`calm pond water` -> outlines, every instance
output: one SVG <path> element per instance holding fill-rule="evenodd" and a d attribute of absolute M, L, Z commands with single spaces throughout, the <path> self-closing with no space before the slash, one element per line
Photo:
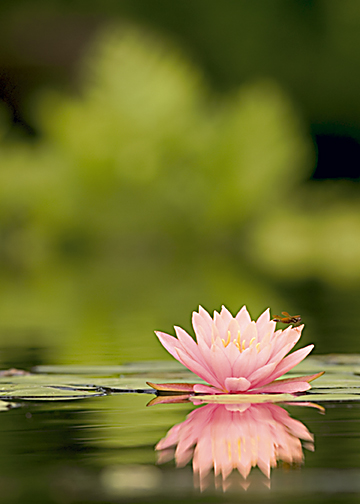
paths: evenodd
<path fill-rule="evenodd" d="M 314 439 L 313 452 L 309 440 L 303 440 L 304 462 L 299 455 L 299 439 L 293 436 L 294 464 L 279 462 L 269 479 L 257 468 L 252 469 L 246 481 L 235 470 L 223 485 L 221 476 L 215 479 L 213 471 L 201 478 L 194 476 L 191 462 L 181 468 L 177 468 L 171 453 L 160 454 L 154 449 L 174 425 L 184 422 L 192 411 L 197 410 L 190 418 L 200 418 L 197 431 L 206 433 L 206 426 L 201 419 L 207 405 L 196 406 L 190 403 L 147 405 L 154 394 L 114 393 L 80 400 L 58 401 L 20 400 L 14 409 L 0 411 L 0 480 L 2 501 L 12 503 L 56 503 L 169 502 L 284 502 L 358 502 L 360 491 L 360 401 L 319 403 L 325 407 L 325 415 L 315 408 L 286 405 L 282 411 L 303 424 Z M 15 367 L 29 370 L 38 365 L 112 366 L 137 361 L 166 359 L 166 353 L 153 334 L 154 329 L 169 331 L 175 323 L 190 331 L 190 313 L 203 298 L 205 306 L 214 306 L 215 295 L 195 291 L 190 299 L 183 294 L 191 289 L 176 290 L 159 287 L 152 297 L 141 293 L 139 281 L 132 290 L 123 288 L 119 277 L 100 272 L 69 277 L 59 274 L 54 278 L 49 275 L 15 282 L 3 281 L 0 311 L 0 369 Z M 314 342 L 321 353 L 359 351 L 357 318 L 352 317 L 346 340 L 338 337 L 334 299 L 326 313 L 318 320 L 313 305 L 300 304 L 299 311 L 304 316 L 306 327 L 300 346 Z M 247 419 L 242 427 L 255 432 L 259 427 L 254 418 L 266 419 L 261 424 L 268 425 L 264 404 L 248 410 L 242 405 L 239 411 L 230 408 L 220 414 L 226 423 L 218 425 L 218 431 L 227 433 L 231 415 Z M 224 445 L 228 454 L 230 448 L 245 458 L 246 435 L 242 431 L 234 446 Z M 251 443 L 258 442 L 261 450 L 275 442 L 261 432 L 250 443 L 250 451 L 255 449 Z M 234 288 L 228 301 L 231 309 L 242 296 Z M 265 306 L 261 296 L 251 311 L 255 317 Z M 144 388 L 147 377 L 138 375 L 136 388 Z M 292 309 L 279 303 L 273 310 Z M 147 304 L 138 302 L 139 293 L 146 299 Z M 328 304 L 323 296 L 317 296 L 324 306 Z M 273 428 L 280 435 L 282 425 Z M 329 330 L 325 323 L 331 319 L 332 326 Z M 156 285 L 151 277 L 147 284 Z M 353 306 L 355 311 L 356 299 L 353 295 Z"/>
<path fill-rule="evenodd" d="M 221 475 L 215 478 L 212 471 L 203 478 L 199 489 L 199 478 L 194 476 L 191 464 L 176 469 L 171 453 L 167 462 L 158 465 L 159 456 L 155 451 L 155 446 L 175 424 L 183 423 L 189 413 L 196 410 L 200 432 L 205 432 L 206 426 L 200 418 L 207 408 L 219 407 L 215 405 L 194 406 L 190 403 L 146 405 L 154 395 L 144 394 L 124 393 L 73 401 L 59 402 L 22 401 L 19 407 L 0 413 L 1 448 L 0 457 L 2 498 L 4 502 L 22 503 L 27 502 L 75 503 L 98 502 L 235 502 L 246 499 L 252 502 L 295 502 L 357 502 L 360 492 L 360 402 L 324 403 L 325 415 L 314 408 L 297 406 L 255 405 L 257 412 L 252 418 L 263 418 L 263 408 L 275 408 L 301 422 L 314 436 L 314 452 L 310 442 L 304 442 L 304 463 L 295 460 L 293 464 L 281 462 L 271 472 L 269 480 L 256 467 L 245 481 L 235 470 L 223 485 Z M 229 426 L 226 415 L 234 415 L 230 408 L 222 418 L 220 428 L 225 434 Z M 265 447 L 268 439 L 258 432 L 259 450 Z M 247 416 L 247 425 L 254 433 L 257 428 Z M 237 418 L 245 418 L 246 406 Z M 212 422 L 211 415 L 207 422 Z"/>

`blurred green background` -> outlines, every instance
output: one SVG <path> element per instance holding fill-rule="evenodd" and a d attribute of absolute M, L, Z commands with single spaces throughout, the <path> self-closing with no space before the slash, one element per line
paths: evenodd
<path fill-rule="evenodd" d="M 201 304 L 211 312 L 224 304 L 235 313 L 245 303 L 255 318 L 270 305 L 273 314 L 283 310 L 302 315 L 306 328 L 301 344 L 315 342 L 317 353 L 360 352 L 358 329 L 360 318 L 360 94 L 360 3 L 356 0 L 225 0 L 167 1 L 127 0 L 93 2 L 57 0 L 2 2 L 0 9 L 0 345 L 0 365 L 26 367 L 43 363 L 107 364 L 168 357 L 153 335 L 154 328 L 171 333 L 174 323 L 190 330 L 190 314 Z"/>

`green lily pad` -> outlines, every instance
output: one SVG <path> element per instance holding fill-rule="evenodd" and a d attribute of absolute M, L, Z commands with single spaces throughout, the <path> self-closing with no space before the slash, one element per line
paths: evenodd
<path fill-rule="evenodd" d="M 44 385 L 9 384 L 9 385 L 0 387 L 0 398 L 4 399 L 5 398 L 13 400 L 63 400 L 78 399 L 95 396 L 104 395 L 105 392 L 97 388 L 87 389 L 80 389 L 72 387 L 59 386 L 55 385 Z"/>
<path fill-rule="evenodd" d="M 62 375 L 34 374 L 28 375 L 0 378 L 0 398 L 2 389 L 8 389 L 9 386 L 15 386 L 31 388 L 48 387 L 70 387 L 81 391 L 101 388 L 109 392 L 118 392 L 143 391 L 150 390 L 146 382 L 148 378 L 132 375 L 115 378 L 111 377 L 79 375 Z M 177 377 L 177 381 L 181 383 L 186 380 L 184 377 Z M 204 383 L 199 378 L 195 377 L 195 382 Z"/>
<path fill-rule="evenodd" d="M 313 387 L 317 389 L 330 388 L 352 388 L 356 389 L 357 387 L 360 391 L 360 377 L 345 375 L 341 373 L 337 374 L 333 373 L 334 374 L 326 374 L 321 377 L 312 383 Z"/>
<path fill-rule="evenodd" d="M 360 366 L 360 354 L 326 354 L 328 355 L 323 355 L 312 357 L 312 359 L 316 359 L 323 362 L 327 364 L 339 365 L 343 365 Z"/>
<path fill-rule="evenodd" d="M 20 375 L 9 377 L 0 377 L 0 389 L 8 384 L 26 384 L 27 386 L 34 385 L 34 386 L 39 385 L 49 386 L 54 385 L 75 385 L 82 384 L 85 386 L 89 386 L 93 387 L 93 378 L 90 380 L 85 379 L 81 376 L 79 377 L 75 375 L 59 375 L 55 377 L 51 375 L 43 374 L 31 374 L 27 375 Z"/>
<path fill-rule="evenodd" d="M 127 391 L 144 391 L 148 389 L 148 387 L 144 378 L 129 376 L 131 377 L 117 378 L 102 378 L 95 380 L 96 385 L 107 389 L 111 392 L 115 392 L 120 391 L 122 392 Z"/>
<path fill-rule="evenodd" d="M 342 401 L 340 402 L 349 401 L 360 401 L 360 393 L 358 394 L 341 392 L 341 393 L 336 392 L 334 393 L 317 393 L 313 392 L 305 395 L 296 397 L 290 400 L 293 402 L 302 402 L 306 401 L 311 402 L 321 402 L 321 403 L 325 402 Z"/>
<path fill-rule="evenodd" d="M 318 388 L 314 390 L 314 389 L 308 391 L 308 394 L 314 395 L 315 394 L 319 395 L 320 394 L 331 394 L 335 395 L 336 394 L 349 395 L 349 394 L 353 395 L 357 395 L 360 400 L 360 388 L 349 388 L 343 387 L 337 388 L 333 387 L 335 388 Z"/>
<path fill-rule="evenodd" d="M 21 374 L 0 376 L 0 398 L 5 398 L 9 400 L 63 400 L 78 399 L 113 393 L 145 392 L 152 393 L 153 389 L 149 388 L 146 382 L 162 383 L 162 382 L 185 383 L 191 382 L 206 383 L 176 361 L 144 361 L 116 366 L 38 366 L 31 375 Z M 311 356 L 307 358 L 284 377 L 288 378 L 325 371 L 324 375 L 311 383 L 312 388 L 308 393 L 295 397 L 289 394 L 257 394 L 251 395 L 252 402 L 313 401 L 360 400 L 360 355 L 335 355 Z M 240 396 L 229 395 L 229 402 L 249 402 L 249 396 Z M 196 400 L 206 400 L 217 402 L 220 396 L 196 396 Z M 222 395 L 221 401 L 228 396 Z"/>

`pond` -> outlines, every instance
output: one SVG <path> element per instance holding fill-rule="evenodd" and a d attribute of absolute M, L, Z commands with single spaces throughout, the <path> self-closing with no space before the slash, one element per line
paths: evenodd
<path fill-rule="evenodd" d="M 216 404 L 187 400 L 178 396 L 156 396 L 146 381 L 188 381 L 191 374 L 175 362 L 167 361 L 142 362 L 119 366 L 38 366 L 29 374 L 18 374 L 15 370 L 1 377 L 1 395 L 4 400 L 0 418 L 2 448 L 0 457 L 2 498 L 4 502 L 71 503 L 104 502 L 237 502 L 245 499 L 251 502 L 327 502 L 357 502 L 360 491 L 360 381 L 359 370 L 360 356 L 311 356 L 298 366 L 293 372 L 309 372 L 320 367 L 327 372 L 315 382 L 310 392 L 292 401 L 273 403 L 268 402 Z M 212 467 L 215 462 L 219 473 L 215 476 Z M 174 444 L 179 447 L 174 461 Z"/>
<path fill-rule="evenodd" d="M 358 352 L 357 317 L 346 317 L 346 338 L 339 338 L 339 319 L 344 305 L 355 308 L 357 297 L 350 295 L 339 304 L 340 293 L 330 305 L 324 296 L 315 297 L 298 307 L 306 326 L 299 346 L 316 343 L 316 350 L 289 373 L 307 375 L 325 371 L 305 396 L 294 397 L 261 397 L 256 404 L 238 403 L 218 404 L 205 401 L 199 403 L 177 396 L 160 396 L 157 405 L 155 391 L 146 383 L 193 382 L 197 379 L 164 350 L 153 333 L 154 328 L 170 332 L 174 323 L 191 331 L 189 315 L 201 298 L 206 306 L 217 306 L 219 282 L 206 292 L 203 282 L 185 278 L 176 284 L 172 275 L 159 286 L 149 268 L 141 278 L 120 268 L 120 272 L 110 267 L 70 270 L 47 270 L 32 276 L 19 275 L 18 279 L 3 277 L 0 287 L 0 370 L 17 368 L 27 373 L 10 372 L 0 375 L 1 492 L 3 501 L 16 504 L 27 502 L 63 504 L 71 503 L 152 502 L 290 502 L 357 502 L 360 491 L 360 357 Z M 235 276 L 233 289 L 222 287 L 230 296 L 224 300 L 235 311 L 244 295 Z M 266 290 L 250 299 L 251 310 L 256 314 L 266 306 L 263 296 L 273 298 Z M 328 311 L 314 324 L 316 298 L 328 306 Z M 273 310 L 293 309 L 289 302 L 274 305 Z M 217 459 L 207 448 L 214 445 L 220 449 Z M 213 463 L 224 472 L 214 476 Z M 183 439 L 192 441 L 188 450 Z M 334 353 L 324 357 L 315 352 Z M 197 452 L 192 453 L 192 445 L 198 445 Z M 180 445 L 176 456 L 173 448 Z"/>
<path fill-rule="evenodd" d="M 164 32 L 164 36 L 124 21 L 99 31 L 77 71 L 75 89 L 41 89 L 22 104 L 26 118 L 39 134 L 28 144 L 12 133 L 8 120 L 0 109 L 1 174 L 0 178 L 0 358 L 0 378 L 0 485 L 3 501 L 11 503 L 210 502 L 357 502 L 360 493 L 359 404 L 360 395 L 359 280 L 360 231 L 358 182 L 310 180 L 316 156 L 303 111 L 298 111 L 283 85 L 262 72 L 228 93 L 216 91 L 193 57 L 177 49 Z M 265 330 L 262 340 L 228 322 L 217 342 L 223 357 L 198 349 L 207 367 L 208 384 L 239 397 L 214 398 L 185 395 L 158 395 L 148 383 L 193 382 L 194 376 L 170 359 L 152 331 L 173 331 L 174 323 L 191 332 L 189 314 L 201 305 L 211 312 L 223 303 L 234 313 L 246 302 L 254 318 L 270 305 L 272 314 L 300 313 L 306 327 L 301 344 L 306 350 L 316 344 L 312 356 L 293 369 L 281 367 L 292 344 L 285 338 L 268 353 L 273 334 Z M 279 386 L 266 380 L 280 369 L 290 371 L 287 393 L 299 375 L 311 375 L 325 371 L 308 393 L 293 396 L 272 391 L 247 397 L 243 391 Z M 69 49 L 68 39 L 50 65 L 58 75 L 56 59 Z M 187 362 L 192 362 L 194 343 L 190 337 Z M 204 393 L 206 386 L 200 380 L 195 386 Z M 269 362 L 273 355 L 283 353 L 280 360 Z M 240 68 L 238 55 L 233 51 L 236 69 Z M 171 353 L 181 361 L 180 348 Z"/>

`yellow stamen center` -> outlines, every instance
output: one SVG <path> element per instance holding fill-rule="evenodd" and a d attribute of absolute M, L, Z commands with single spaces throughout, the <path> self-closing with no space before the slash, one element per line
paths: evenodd
<path fill-rule="evenodd" d="M 240 331 L 238 331 L 238 334 L 236 339 L 233 339 L 233 342 L 239 351 L 242 352 L 241 345 L 240 335 Z"/>
<path fill-rule="evenodd" d="M 224 347 L 227 347 L 231 340 L 231 334 L 229 330 L 228 332 L 228 336 L 226 342 L 223 338 L 222 340 Z"/>

